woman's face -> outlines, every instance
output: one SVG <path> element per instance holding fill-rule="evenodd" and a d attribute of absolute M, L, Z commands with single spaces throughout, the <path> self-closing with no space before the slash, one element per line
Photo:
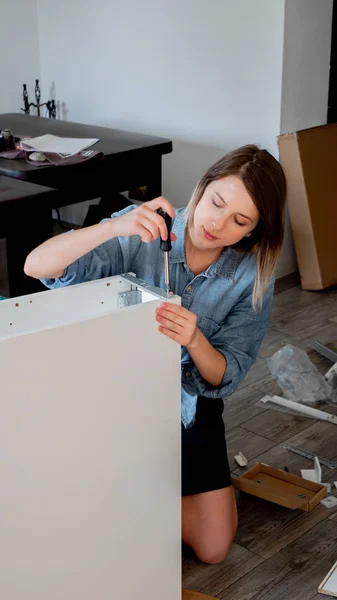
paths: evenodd
<path fill-rule="evenodd" d="M 259 220 L 259 214 L 255 205 L 241 180 L 235 176 L 228 176 L 211 183 L 206 189 L 195 210 L 193 223 L 189 231 L 190 238 L 194 246 L 200 250 L 210 250 L 222 247 L 230 246 L 238 242 L 255 228 Z"/>

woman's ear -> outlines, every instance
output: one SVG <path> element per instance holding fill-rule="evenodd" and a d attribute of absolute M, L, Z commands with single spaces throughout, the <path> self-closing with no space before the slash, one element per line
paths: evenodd
<path fill-rule="evenodd" d="M 254 229 L 243 237 L 240 241 L 230 247 L 236 250 L 243 252 L 252 252 L 259 239 L 261 235 L 261 226 L 259 222 Z"/>

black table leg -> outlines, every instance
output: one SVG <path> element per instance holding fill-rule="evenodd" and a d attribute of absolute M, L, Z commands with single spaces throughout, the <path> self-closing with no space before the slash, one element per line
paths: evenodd
<path fill-rule="evenodd" d="M 7 229 L 6 243 L 7 247 L 7 262 L 10 297 L 20 296 L 38 292 L 46 289 L 41 282 L 25 275 L 23 268 L 27 256 L 33 249 L 44 241 L 52 236 L 52 212 L 50 208 L 41 206 L 24 209 L 23 211 L 21 206 L 16 215 L 11 215 L 8 220 L 6 229 Z"/>
<path fill-rule="evenodd" d="M 152 159 L 150 164 L 149 173 L 147 177 L 147 186 L 146 199 L 149 200 L 156 198 L 162 195 L 162 156 L 157 156 Z"/>
<path fill-rule="evenodd" d="M 132 204 L 132 202 L 128 201 L 122 194 L 118 193 L 114 193 L 110 191 L 109 193 L 103 194 L 100 201 L 98 205 L 90 205 L 86 216 L 83 223 L 82 227 L 87 227 L 98 223 L 102 220 L 106 218 L 110 218 L 112 213 L 120 211 L 128 206 Z"/>

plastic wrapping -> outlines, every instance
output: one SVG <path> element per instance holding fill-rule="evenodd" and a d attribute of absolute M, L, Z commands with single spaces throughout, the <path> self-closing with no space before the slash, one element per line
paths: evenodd
<path fill-rule="evenodd" d="M 332 394 L 332 388 L 322 375 L 318 371 L 316 367 L 312 364 L 305 351 L 289 344 L 283 347 L 268 359 L 268 366 L 273 377 L 283 391 L 284 397 L 295 402 L 306 404 L 313 404 L 317 402 L 329 400 Z"/>

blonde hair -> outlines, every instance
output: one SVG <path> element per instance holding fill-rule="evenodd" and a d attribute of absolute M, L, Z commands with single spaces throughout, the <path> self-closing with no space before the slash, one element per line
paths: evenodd
<path fill-rule="evenodd" d="M 267 151 L 255 145 L 245 145 L 228 154 L 208 169 L 196 187 L 190 201 L 185 210 L 185 215 L 188 228 L 193 224 L 194 212 L 206 189 L 210 183 L 228 176 L 236 176 L 240 178 L 253 201 L 259 213 L 259 221 L 256 227 L 252 232 L 250 237 L 246 237 L 232 247 L 239 251 L 256 255 L 257 267 L 252 300 L 254 310 L 262 307 L 264 293 L 274 273 L 281 250 L 284 236 L 284 211 L 286 195 L 286 179 L 282 168 L 278 161 Z"/>

